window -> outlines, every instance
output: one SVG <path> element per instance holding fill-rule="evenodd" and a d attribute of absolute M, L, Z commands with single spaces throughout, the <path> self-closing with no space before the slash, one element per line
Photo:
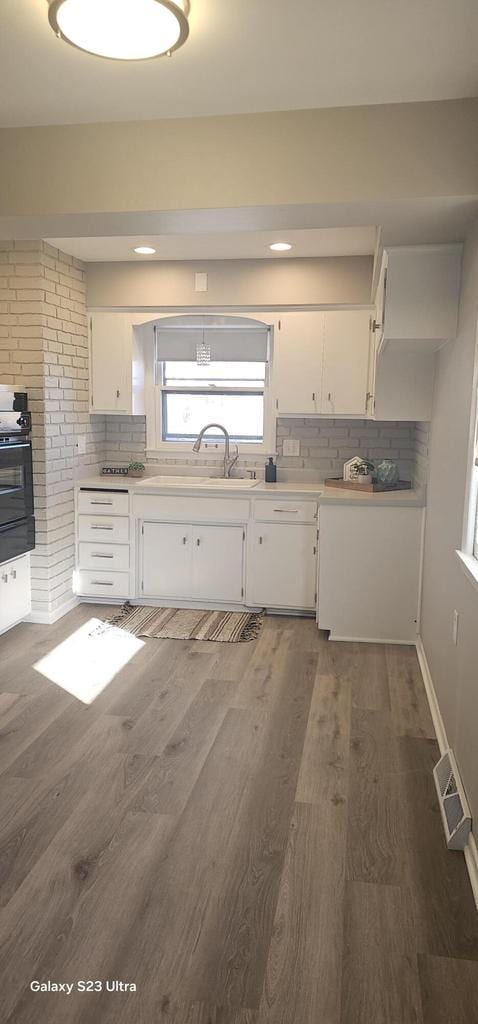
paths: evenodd
<path fill-rule="evenodd" d="M 155 377 L 159 398 L 159 438 L 162 443 L 190 446 L 205 425 L 215 423 L 223 425 L 237 444 L 256 446 L 264 443 L 266 393 L 268 381 L 269 332 L 267 327 L 254 321 L 244 322 L 244 318 L 220 317 L 217 326 L 209 321 L 203 328 L 197 321 L 185 325 L 183 317 L 177 317 L 176 323 L 158 324 L 155 329 Z M 205 436 L 205 443 L 223 442 L 224 435 L 213 427 Z"/>

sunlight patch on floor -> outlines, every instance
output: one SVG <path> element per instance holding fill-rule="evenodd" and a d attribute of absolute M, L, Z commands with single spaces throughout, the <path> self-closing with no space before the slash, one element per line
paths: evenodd
<path fill-rule="evenodd" d="M 122 629 L 106 624 L 97 618 L 92 618 L 34 665 L 34 669 L 84 703 L 91 704 L 95 699 L 144 645 L 143 641 Z"/>

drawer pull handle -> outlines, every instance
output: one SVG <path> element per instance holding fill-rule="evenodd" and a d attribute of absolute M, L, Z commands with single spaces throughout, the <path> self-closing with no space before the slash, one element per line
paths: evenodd
<path fill-rule="evenodd" d="M 91 529 L 94 530 L 111 531 L 113 530 L 113 526 L 109 526 L 91 525 Z"/>
<path fill-rule="evenodd" d="M 95 505 L 113 506 L 113 501 L 98 500 L 90 499 L 90 504 Z"/>
<path fill-rule="evenodd" d="M 282 508 L 276 508 L 272 510 L 277 513 L 291 513 L 298 514 L 299 510 L 300 509 Z"/>
<path fill-rule="evenodd" d="M 112 586 L 114 585 L 112 581 L 103 581 L 93 580 L 92 582 L 91 580 L 91 585 L 106 586 Z"/>
<path fill-rule="evenodd" d="M 92 553 L 91 557 L 95 558 L 104 559 L 112 559 L 115 557 L 111 554 Z"/>

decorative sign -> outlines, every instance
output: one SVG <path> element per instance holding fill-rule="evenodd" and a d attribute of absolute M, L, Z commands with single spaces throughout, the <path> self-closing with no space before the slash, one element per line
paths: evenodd
<path fill-rule="evenodd" d="M 102 468 L 102 475 L 127 476 L 128 474 L 128 467 L 120 467 L 116 466 L 112 467 L 110 466 L 106 466 Z"/>

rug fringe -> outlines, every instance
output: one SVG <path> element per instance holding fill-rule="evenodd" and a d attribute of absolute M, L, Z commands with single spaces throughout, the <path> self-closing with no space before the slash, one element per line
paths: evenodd
<path fill-rule="evenodd" d="M 133 610 L 134 606 L 130 602 L 129 600 L 126 600 L 120 608 L 117 614 L 112 618 L 108 620 L 108 625 L 113 626 L 119 626 L 126 615 Z"/>
<path fill-rule="evenodd" d="M 262 627 L 263 617 L 263 613 L 251 613 L 251 617 L 249 621 L 245 626 L 240 636 L 240 641 L 244 642 L 251 641 L 257 638 Z"/>

